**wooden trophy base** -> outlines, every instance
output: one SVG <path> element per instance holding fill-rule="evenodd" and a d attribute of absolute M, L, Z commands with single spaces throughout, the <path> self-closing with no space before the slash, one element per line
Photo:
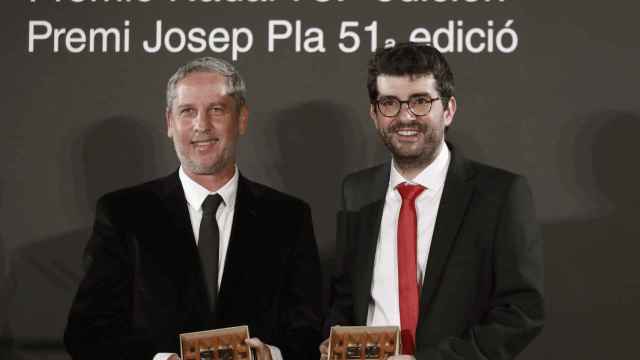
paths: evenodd
<path fill-rule="evenodd" d="M 399 328 L 394 326 L 386 327 L 344 326 L 336 326 L 331 328 L 331 333 L 329 343 L 329 360 L 384 360 L 399 353 L 400 345 Z"/>
<path fill-rule="evenodd" d="M 239 326 L 228 328 L 218 329 L 196 332 L 180 334 L 181 356 L 181 360 L 253 360 L 252 354 L 248 345 L 244 341 L 249 338 L 249 331 L 247 326 Z"/>

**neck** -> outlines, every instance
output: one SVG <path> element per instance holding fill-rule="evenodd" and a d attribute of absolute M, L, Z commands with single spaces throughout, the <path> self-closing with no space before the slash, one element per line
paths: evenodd
<path fill-rule="evenodd" d="M 398 158 L 394 157 L 394 162 L 396 170 L 407 180 L 412 180 L 425 169 L 432 164 L 442 150 L 443 147 L 442 142 L 435 151 L 431 155 L 427 157 L 407 158 Z"/>
<path fill-rule="evenodd" d="M 413 163 L 410 164 L 401 162 L 394 159 L 395 169 L 401 174 L 404 179 L 408 180 L 412 180 L 429 165 L 424 166 Z"/>
<path fill-rule="evenodd" d="M 223 186 L 234 176 L 235 172 L 235 163 L 220 170 L 213 174 L 197 174 L 189 171 L 183 167 L 184 171 L 191 179 L 211 192 L 215 192 Z"/>

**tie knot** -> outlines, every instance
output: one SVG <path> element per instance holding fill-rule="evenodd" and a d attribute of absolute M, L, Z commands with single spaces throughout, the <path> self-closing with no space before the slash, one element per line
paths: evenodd
<path fill-rule="evenodd" d="M 398 184 L 396 188 L 402 197 L 403 201 L 414 201 L 425 189 L 422 185 L 416 185 L 405 183 Z"/>
<path fill-rule="evenodd" d="M 215 214 L 220 204 L 223 200 L 221 196 L 220 195 L 216 193 L 217 194 L 211 194 L 207 196 L 202 204 L 203 215 L 206 215 Z"/>

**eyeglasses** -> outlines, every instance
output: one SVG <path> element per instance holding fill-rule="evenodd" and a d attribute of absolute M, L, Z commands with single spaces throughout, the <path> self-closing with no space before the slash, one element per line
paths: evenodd
<path fill-rule="evenodd" d="M 416 116 L 424 116 L 429 113 L 433 102 L 442 99 L 440 98 L 431 98 L 425 95 L 416 95 L 411 97 L 406 101 L 402 101 L 395 97 L 391 96 L 383 97 L 375 101 L 377 108 L 381 114 L 387 117 L 395 117 L 401 112 L 402 105 L 406 103 L 410 112 Z"/>

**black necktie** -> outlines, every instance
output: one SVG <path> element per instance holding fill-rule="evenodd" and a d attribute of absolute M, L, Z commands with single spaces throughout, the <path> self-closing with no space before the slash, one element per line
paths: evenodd
<path fill-rule="evenodd" d="M 207 195 L 202 205 L 203 212 L 199 230 L 198 249 L 199 254 L 208 294 L 211 313 L 215 314 L 217 296 L 218 292 L 218 275 L 219 271 L 218 267 L 219 255 L 219 231 L 216 219 L 216 212 L 223 199 L 219 194 Z"/>

